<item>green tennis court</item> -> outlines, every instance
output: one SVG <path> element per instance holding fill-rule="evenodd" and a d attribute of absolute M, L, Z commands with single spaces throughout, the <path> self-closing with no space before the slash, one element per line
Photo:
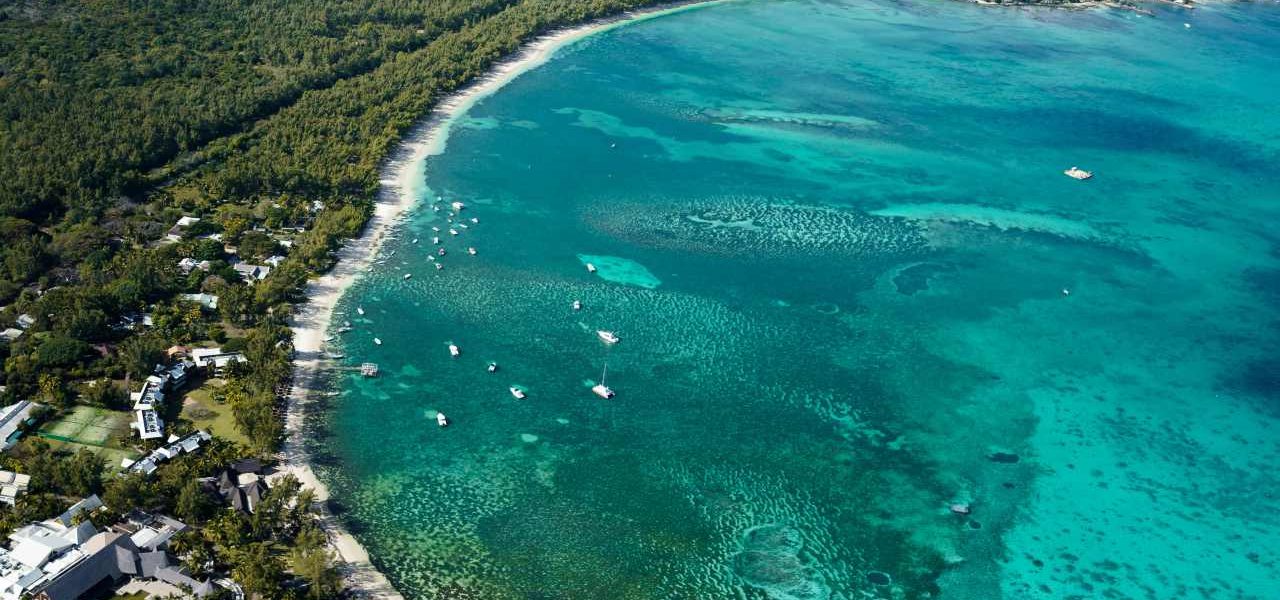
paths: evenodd
<path fill-rule="evenodd" d="M 50 423 L 40 430 L 39 435 L 48 439 L 101 447 L 106 446 L 114 434 L 128 427 L 129 415 L 126 413 L 88 406 L 77 406 L 69 414 L 58 420 Z"/>

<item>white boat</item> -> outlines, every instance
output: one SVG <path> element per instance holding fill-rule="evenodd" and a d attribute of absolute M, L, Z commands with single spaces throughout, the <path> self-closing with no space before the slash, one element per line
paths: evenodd
<path fill-rule="evenodd" d="M 364 307 L 357 307 L 357 313 L 362 316 L 365 315 L 365 310 L 362 308 Z"/>
<path fill-rule="evenodd" d="M 572 304 L 573 310 L 577 311 L 582 309 L 582 305 L 580 301 L 575 299 Z"/>
<path fill-rule="evenodd" d="M 440 207 L 438 206 L 434 206 L 432 207 L 434 212 L 438 212 L 440 211 Z"/>
<path fill-rule="evenodd" d="M 494 373 L 498 370 L 498 366 L 496 362 L 490 362 L 487 367 L 487 371 L 490 373 Z"/>
<path fill-rule="evenodd" d="M 352 327 L 348 326 L 342 326 L 344 327 L 339 327 L 337 330 L 338 333 L 346 333 L 352 331 Z"/>
<path fill-rule="evenodd" d="M 597 330 L 598 337 L 607 344 L 617 344 L 621 339 L 613 332 L 605 330 Z"/>
<path fill-rule="evenodd" d="M 455 201 L 451 203 L 451 208 L 455 211 L 459 211 L 465 208 L 465 204 L 459 201 Z"/>
<path fill-rule="evenodd" d="M 476 224 L 479 222 L 478 219 L 479 218 L 473 217 L 470 219 L 471 223 Z"/>
<path fill-rule="evenodd" d="M 441 229 L 437 226 L 432 226 L 432 228 L 431 228 L 433 232 L 439 232 L 440 230 Z"/>
<path fill-rule="evenodd" d="M 376 345 L 382 345 L 382 340 L 381 342 L 380 338 L 375 337 L 374 336 L 373 341 L 375 344 Z"/>
<path fill-rule="evenodd" d="M 1077 180 L 1085 180 L 1089 179 L 1093 176 L 1092 172 L 1080 169 L 1074 166 L 1062 172 L 1067 176 Z"/>
<path fill-rule="evenodd" d="M 586 263 L 586 268 L 589 273 L 594 273 L 598 270 L 597 269 L 592 263 Z"/>
<path fill-rule="evenodd" d="M 334 335 L 329 335 L 325 337 L 323 341 L 328 342 L 330 342 L 334 340 L 338 336 Z"/>
<path fill-rule="evenodd" d="M 336 360 L 342 359 L 346 357 L 346 355 L 342 353 L 334 352 L 326 352 L 325 357 L 329 359 Z"/>
<path fill-rule="evenodd" d="M 436 417 L 437 424 L 441 427 L 446 427 L 449 423 L 449 422 L 444 413 L 438 411 Z"/>
<path fill-rule="evenodd" d="M 419 240 L 418 238 L 414 238 L 412 241 L 413 244 L 418 244 Z"/>
<path fill-rule="evenodd" d="M 467 251 L 469 255 L 473 255 L 473 256 L 477 254 L 476 249 L 473 247 L 469 247 Z"/>
<path fill-rule="evenodd" d="M 411 273 L 407 273 L 403 275 L 403 279 L 406 280 L 410 279 L 412 276 L 412 274 Z"/>
<path fill-rule="evenodd" d="M 460 354 L 460 350 L 458 346 L 454 344 L 450 343 L 449 346 L 449 351 L 452 357 L 458 357 Z"/>
<path fill-rule="evenodd" d="M 435 267 L 437 270 L 441 270 L 444 268 L 442 264 L 437 262 L 436 264 L 435 262 Z"/>
<path fill-rule="evenodd" d="M 460 235 L 458 234 L 460 233 L 456 230 L 451 228 L 449 231 L 450 234 L 454 236 Z"/>
<path fill-rule="evenodd" d="M 438 249 L 437 254 L 440 256 L 444 256 L 448 253 L 447 252 L 445 248 L 442 247 Z"/>
<path fill-rule="evenodd" d="M 438 237 L 433 237 L 432 239 L 432 243 L 437 245 L 440 244 L 440 238 Z"/>
<path fill-rule="evenodd" d="M 509 389 L 512 395 L 517 399 L 524 399 L 526 396 L 525 392 L 514 386 L 511 386 Z"/>
<path fill-rule="evenodd" d="M 465 229 L 467 229 L 470 227 L 464 223 L 458 223 L 458 227 Z"/>
<path fill-rule="evenodd" d="M 592 392 L 604 399 L 611 399 L 616 393 L 608 387 L 605 382 L 605 378 L 607 374 L 607 363 L 602 371 L 602 377 L 600 383 L 592 387 Z"/>

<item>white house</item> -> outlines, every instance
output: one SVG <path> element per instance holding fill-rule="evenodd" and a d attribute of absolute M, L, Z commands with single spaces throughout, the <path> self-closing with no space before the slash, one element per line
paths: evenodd
<path fill-rule="evenodd" d="M 250 282 L 259 281 L 266 278 L 271 270 L 269 266 L 253 265 L 245 263 L 236 263 L 232 268 L 246 281 Z"/>
<path fill-rule="evenodd" d="M 200 221 L 198 217 L 182 216 L 176 223 L 166 234 L 166 239 L 173 242 L 180 241 L 183 230 L 195 223 Z"/>

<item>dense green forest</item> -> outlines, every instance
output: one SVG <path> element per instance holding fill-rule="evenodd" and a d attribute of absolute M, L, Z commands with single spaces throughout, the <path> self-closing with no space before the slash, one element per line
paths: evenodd
<path fill-rule="evenodd" d="M 59 513 L 80 496 L 101 492 L 114 515 L 135 506 L 176 513 L 199 527 L 179 545 L 185 559 L 206 574 L 228 574 L 262 597 L 332 597 L 339 588 L 314 525 L 288 506 L 300 493 L 290 484 L 274 495 L 266 517 L 218 516 L 191 491 L 191 481 L 243 456 L 271 458 L 281 438 L 281 404 L 291 376 L 288 317 L 307 279 L 332 266 L 334 250 L 364 227 L 377 192 L 379 168 L 400 137 L 437 102 L 534 37 L 553 29 L 656 2 L 647 0 L 223 0 L 208 3 L 183 0 L 22 0 L 0 4 L 0 320 L 1 406 L 28 399 L 43 404 L 20 443 L 0 458 L 4 467 L 33 475 L 33 489 L 11 509 L 0 505 L 0 531 Z M 36 430 L 82 406 L 129 416 L 129 395 L 156 365 L 168 362 L 174 346 L 244 352 L 248 363 L 195 384 L 208 403 L 229 409 L 233 429 L 206 454 L 170 464 L 151 479 L 118 475 L 119 466 L 86 449 L 48 443 Z M 197 428 L 186 408 L 174 405 L 165 416 L 171 431 L 182 434 Z M 110 443 L 137 454 L 157 446 L 127 435 Z M 260 282 L 234 267 L 268 263 L 274 268 Z M 200 293 L 218 296 L 217 306 L 200 306 Z"/>

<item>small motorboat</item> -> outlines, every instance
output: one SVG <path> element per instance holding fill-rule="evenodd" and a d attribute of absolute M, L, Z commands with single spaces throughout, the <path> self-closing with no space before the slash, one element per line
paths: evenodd
<path fill-rule="evenodd" d="M 590 263 L 587 263 L 586 266 L 588 273 L 596 273 L 597 269 L 594 264 Z"/>
<path fill-rule="evenodd" d="M 348 326 L 342 326 L 336 330 L 339 334 L 346 333 L 352 331 L 352 327 Z"/>
<path fill-rule="evenodd" d="M 419 242 L 419 239 L 417 238 L 413 238 L 411 243 L 416 244 L 420 243 Z"/>
<path fill-rule="evenodd" d="M 580 301 L 575 299 L 572 304 L 573 310 L 577 311 L 581 310 L 582 306 L 581 302 Z"/>
<path fill-rule="evenodd" d="M 325 357 L 329 359 L 336 360 L 342 359 L 346 357 L 346 355 L 342 353 L 334 352 L 326 352 Z"/>
<path fill-rule="evenodd" d="M 449 425 L 449 421 L 443 412 L 438 411 L 436 417 L 437 424 L 441 427 L 445 427 Z"/>
<path fill-rule="evenodd" d="M 956 503 L 958 504 L 953 504 L 948 508 L 952 513 L 960 515 L 969 515 L 971 512 L 971 508 L 969 504 L 963 503 Z"/>
<path fill-rule="evenodd" d="M 458 227 L 465 229 L 467 229 L 470 227 L 464 223 L 458 223 Z"/>
<path fill-rule="evenodd" d="M 435 267 L 437 270 L 441 270 L 444 268 L 442 264 L 437 262 L 436 264 L 435 262 Z"/>
<path fill-rule="evenodd" d="M 473 247 L 469 247 L 467 251 L 469 255 L 473 255 L 473 256 L 477 254 L 476 249 Z"/>
<path fill-rule="evenodd" d="M 450 204 L 452 208 L 455 212 L 463 210 L 466 207 L 465 204 L 459 201 L 455 201 Z"/>
<path fill-rule="evenodd" d="M 438 237 L 433 237 L 432 239 L 432 243 L 438 245 L 440 244 L 440 238 Z"/>
<path fill-rule="evenodd" d="M 605 330 L 597 330 L 597 334 L 600 339 L 607 344 L 615 344 L 621 340 L 614 332 Z"/>
<path fill-rule="evenodd" d="M 452 227 L 449 231 L 450 234 L 454 236 L 460 235 L 459 234 L 459 233 L 456 229 L 452 229 Z"/>
<path fill-rule="evenodd" d="M 412 274 L 411 273 L 407 273 L 403 275 L 403 279 L 406 280 L 410 279 L 412 276 Z"/>
<path fill-rule="evenodd" d="M 432 207 L 434 212 L 438 212 L 440 211 L 440 207 L 438 206 L 434 206 Z"/>
<path fill-rule="evenodd" d="M 509 389 L 512 395 L 517 399 L 524 399 L 526 396 L 525 392 L 515 386 L 511 386 Z"/>
<path fill-rule="evenodd" d="M 433 232 L 439 232 L 440 230 L 441 229 L 437 226 L 432 226 L 432 228 L 431 228 Z"/>
<path fill-rule="evenodd" d="M 373 341 L 376 345 L 382 345 L 382 340 L 379 338 L 375 337 L 374 336 Z"/>
<path fill-rule="evenodd" d="M 437 255 L 441 256 L 445 256 L 447 253 L 445 248 L 442 247 L 438 249 Z"/>
<path fill-rule="evenodd" d="M 460 356 L 460 350 L 458 346 L 454 344 L 450 343 L 448 347 L 451 356 L 456 358 L 456 357 Z"/>
<path fill-rule="evenodd" d="M 1062 288 L 1061 292 L 1063 296 L 1069 296 L 1071 292 L 1068 288 Z"/>
<path fill-rule="evenodd" d="M 338 336 L 334 335 L 329 335 L 325 337 L 323 341 L 328 342 L 330 342 L 334 340 Z"/>
<path fill-rule="evenodd" d="M 357 313 L 362 316 L 365 315 L 365 310 L 362 308 L 364 307 L 357 307 Z"/>
<path fill-rule="evenodd" d="M 494 373 L 498 371 L 498 366 L 496 362 L 490 362 L 487 367 L 487 371 L 490 373 Z"/>
<path fill-rule="evenodd" d="M 470 220 L 470 222 L 474 224 L 478 224 L 478 218 L 474 217 L 473 216 Z"/>
<path fill-rule="evenodd" d="M 1077 180 L 1085 180 L 1089 179 L 1093 176 L 1092 172 L 1080 169 L 1076 165 L 1062 172 L 1067 176 Z"/>

